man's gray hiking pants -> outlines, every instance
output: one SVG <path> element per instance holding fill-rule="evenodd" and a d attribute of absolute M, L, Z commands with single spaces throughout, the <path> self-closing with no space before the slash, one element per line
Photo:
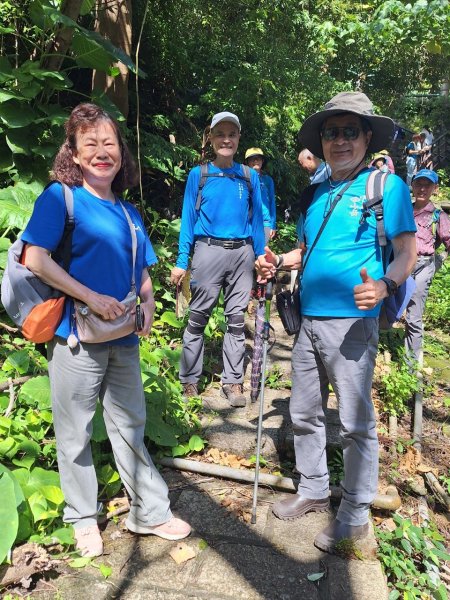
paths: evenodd
<path fill-rule="evenodd" d="M 223 343 L 223 363 L 222 384 L 242 383 L 243 379 L 245 344 L 244 325 L 244 314 L 249 302 L 252 285 L 255 255 L 251 243 L 236 249 L 228 249 L 196 241 L 191 270 L 191 296 L 189 322 L 183 336 L 183 347 L 180 365 L 180 382 L 185 383 L 197 383 L 202 373 L 204 349 L 203 333 L 213 309 L 218 301 L 222 289 L 224 296 L 224 310 L 227 321 L 227 328 Z"/>
<path fill-rule="evenodd" d="M 344 460 L 344 475 L 341 482 L 342 498 L 337 517 L 341 522 L 356 526 L 367 523 L 369 507 L 377 492 L 378 474 L 378 443 L 374 408 L 371 399 L 372 380 L 378 343 L 378 318 L 324 318 L 303 316 L 300 331 L 294 345 L 292 356 L 292 386 L 290 410 L 293 427 L 296 465 L 301 477 L 298 492 L 304 499 L 327 499 L 329 492 L 329 477 L 326 454 L 326 421 L 325 412 L 331 384 L 338 400 L 340 424 L 340 435 Z"/>
<path fill-rule="evenodd" d="M 429 290 L 435 271 L 434 255 L 432 256 L 419 256 L 415 266 L 411 275 L 415 280 L 416 284 L 416 288 L 410 300 L 406 310 L 405 347 L 409 356 L 415 360 L 420 361 L 423 339 L 423 315 Z"/>

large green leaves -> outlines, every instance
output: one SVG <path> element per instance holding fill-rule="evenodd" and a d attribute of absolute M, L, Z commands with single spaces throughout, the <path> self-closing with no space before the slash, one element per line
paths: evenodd
<path fill-rule="evenodd" d="M 19 520 L 16 505 L 16 499 L 14 489 L 14 483 L 11 476 L 7 471 L 0 474 L 0 498 L 2 499 L 0 503 L 0 521 L 2 529 L 2 534 L 0 537 L 0 564 L 3 562 L 14 542 L 17 535 Z"/>

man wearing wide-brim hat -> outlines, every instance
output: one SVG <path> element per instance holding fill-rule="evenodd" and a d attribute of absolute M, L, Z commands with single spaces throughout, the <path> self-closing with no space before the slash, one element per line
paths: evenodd
<path fill-rule="evenodd" d="M 331 176 L 315 188 L 309 207 L 305 207 L 297 226 L 301 248 L 277 257 L 267 247 L 265 258 L 257 260 L 257 269 L 263 279 L 271 276 L 278 266 L 296 269 L 304 265 L 300 288 L 302 322 L 292 353 L 292 388 L 290 411 L 293 425 L 296 466 L 300 474 L 299 493 L 274 503 L 273 512 L 281 519 L 299 518 L 311 511 L 321 511 L 329 509 L 329 477 L 326 459 L 325 407 L 331 385 L 338 399 L 344 460 L 344 475 L 342 483 L 342 499 L 335 520 L 315 537 L 315 545 L 325 551 L 334 552 L 340 540 L 364 538 L 368 531 L 369 507 L 377 492 L 378 470 L 378 446 L 375 415 L 371 397 L 371 389 L 378 339 L 378 318 L 381 302 L 406 280 L 416 262 L 415 227 L 408 187 L 400 178 L 392 174 L 387 177 L 383 195 L 384 225 L 388 242 L 393 249 L 393 257 L 385 276 L 377 233 L 375 214 L 363 212 L 366 182 L 371 170 L 366 165 L 366 156 L 387 147 L 394 131 L 394 122 L 387 117 L 375 115 L 371 101 L 361 92 L 342 92 L 333 97 L 322 110 L 309 117 L 300 129 L 299 141 L 317 156 L 326 160 L 331 169 Z M 317 239 L 319 229 L 326 219 L 325 227 Z"/>

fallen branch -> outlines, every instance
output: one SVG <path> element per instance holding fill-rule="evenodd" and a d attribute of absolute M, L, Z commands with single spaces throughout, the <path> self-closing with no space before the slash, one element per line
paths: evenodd
<path fill-rule="evenodd" d="M 9 402 L 4 414 L 5 418 L 9 416 L 13 410 L 15 401 L 15 397 L 14 390 L 13 382 L 12 378 L 8 378 L 9 396 Z"/>
<path fill-rule="evenodd" d="M 16 333 L 20 330 L 18 328 L 14 327 L 13 327 L 2 322 L 0 322 L 0 327 L 5 330 L 12 333 Z"/>
<path fill-rule="evenodd" d="M 33 375 L 26 375 L 28 376 L 19 377 L 11 380 L 13 385 L 16 385 L 21 384 L 25 382 L 33 377 Z M 10 388 L 10 384 L 9 383 L 10 379 L 8 379 L 8 381 L 0 383 L 0 392 Z"/>
<path fill-rule="evenodd" d="M 439 502 L 446 508 L 447 512 L 450 512 L 450 498 L 433 473 L 429 472 L 423 474 L 427 482 L 433 493 Z"/>

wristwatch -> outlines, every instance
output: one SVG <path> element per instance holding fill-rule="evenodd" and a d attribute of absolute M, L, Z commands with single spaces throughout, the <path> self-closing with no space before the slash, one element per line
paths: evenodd
<path fill-rule="evenodd" d="M 387 277 L 381 277 L 380 280 L 382 280 L 386 285 L 388 293 L 388 296 L 392 296 L 396 293 L 398 288 L 398 284 L 393 280 Z"/>

